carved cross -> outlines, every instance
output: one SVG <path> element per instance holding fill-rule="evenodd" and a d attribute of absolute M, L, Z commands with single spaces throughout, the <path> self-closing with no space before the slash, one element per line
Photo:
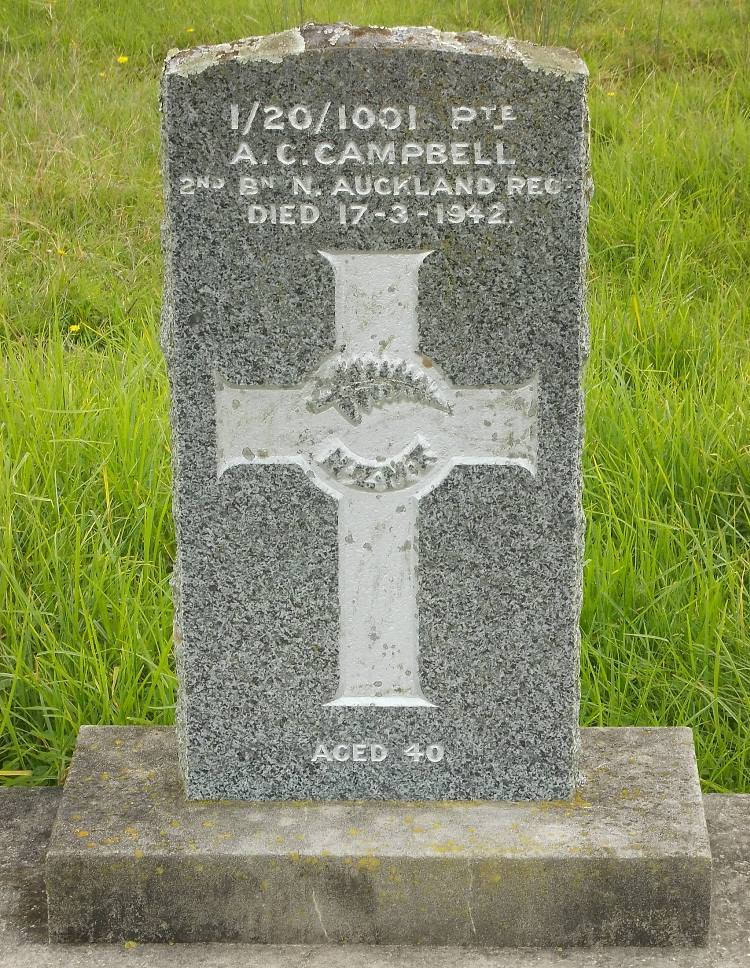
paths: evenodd
<path fill-rule="evenodd" d="M 320 252 L 334 266 L 336 349 L 307 380 L 293 387 L 234 386 L 216 375 L 217 476 L 239 464 L 298 464 L 321 489 L 338 500 L 339 634 L 339 687 L 329 705 L 432 706 L 421 691 L 419 672 L 417 588 L 417 521 L 419 499 L 438 485 L 456 465 L 514 464 L 536 473 L 538 377 L 519 387 L 456 388 L 431 361 L 418 356 L 418 269 L 430 252 L 335 252 Z"/>

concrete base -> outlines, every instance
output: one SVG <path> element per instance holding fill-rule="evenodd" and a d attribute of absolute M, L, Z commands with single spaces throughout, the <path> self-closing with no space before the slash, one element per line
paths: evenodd
<path fill-rule="evenodd" d="M 60 941 L 245 941 L 301 943 L 345 942 L 538 946 L 703 944 L 707 937 L 710 907 L 711 859 L 690 731 L 685 729 L 583 729 L 582 758 L 586 780 L 573 800 L 542 803 L 448 802 L 411 804 L 390 802 L 294 803 L 187 802 L 182 795 L 173 731 L 162 728 L 86 727 L 81 732 L 46 856 L 50 939 Z"/>
<path fill-rule="evenodd" d="M 605 947 L 540 949 L 452 947 L 318 944 L 310 945 L 258 945 L 242 943 L 150 944 L 50 944 L 47 940 L 47 907 L 44 880 L 44 861 L 62 787 L 0 788 L 0 968 L 473 968 L 599 968 L 748 968 L 750 961 L 750 794 L 709 794 L 703 797 L 714 865 L 709 941 L 707 947 Z"/>

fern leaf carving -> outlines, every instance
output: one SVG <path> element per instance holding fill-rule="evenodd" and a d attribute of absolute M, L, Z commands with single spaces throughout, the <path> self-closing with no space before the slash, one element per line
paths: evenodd
<path fill-rule="evenodd" d="M 347 419 L 356 424 L 360 423 L 363 415 L 371 412 L 373 408 L 402 401 L 415 402 L 448 412 L 451 408 L 442 398 L 437 387 L 427 374 L 417 366 L 401 359 L 379 359 L 373 356 L 364 356 L 351 359 L 341 359 L 323 375 L 319 376 L 307 405 L 312 412 L 319 412 L 333 406 Z"/>

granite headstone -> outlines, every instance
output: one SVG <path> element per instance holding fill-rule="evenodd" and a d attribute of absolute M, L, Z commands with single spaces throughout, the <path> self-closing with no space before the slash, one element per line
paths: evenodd
<path fill-rule="evenodd" d="M 167 289 L 163 331 L 172 385 L 177 543 L 175 636 L 181 689 L 177 729 L 94 726 L 81 729 L 50 840 L 45 875 L 52 941 L 342 943 L 540 946 L 702 944 L 709 927 L 712 864 L 692 739 L 689 729 L 586 729 L 578 731 L 578 618 L 581 574 L 580 379 L 586 347 L 583 292 L 587 190 L 585 70 L 575 55 L 472 34 L 333 25 L 174 54 L 167 62 L 164 84 Z"/>
<path fill-rule="evenodd" d="M 571 797 L 577 778 L 582 541 L 581 480 L 581 374 L 586 352 L 584 285 L 588 185 L 586 69 L 576 55 L 471 33 L 313 25 L 273 36 L 174 53 L 163 77 L 166 287 L 162 336 L 170 374 L 178 550 L 175 579 L 179 757 L 187 796 L 200 799 L 547 799 Z"/>

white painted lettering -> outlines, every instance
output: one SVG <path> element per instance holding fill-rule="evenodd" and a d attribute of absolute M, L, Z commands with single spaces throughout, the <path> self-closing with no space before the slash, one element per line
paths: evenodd
<path fill-rule="evenodd" d="M 336 181 L 330 195 L 335 196 L 339 194 L 344 193 L 351 195 L 355 195 L 355 191 L 351 186 L 347 177 L 345 176 L 339 176 Z"/>
<path fill-rule="evenodd" d="M 365 164 L 365 158 L 356 143 L 349 141 L 345 146 L 338 160 L 338 164 L 341 165 L 349 161 L 354 161 L 360 164 Z"/>
<path fill-rule="evenodd" d="M 259 108 L 259 102 L 255 101 L 252 106 L 245 123 L 242 132 L 243 137 L 248 134 L 252 126 Z"/>
<path fill-rule="evenodd" d="M 302 176 L 292 175 L 292 190 L 294 195 L 304 194 L 309 195 L 313 194 L 312 180 L 312 176 Z"/>
<path fill-rule="evenodd" d="M 319 208 L 315 205 L 307 203 L 304 203 L 299 206 L 299 216 L 300 224 L 305 225 L 313 224 L 318 221 L 320 214 Z"/>
<path fill-rule="evenodd" d="M 246 161 L 253 165 L 257 165 L 258 163 L 254 154 L 248 143 L 243 141 L 241 142 L 229 163 L 230 165 L 234 165 L 241 161 Z"/>
<path fill-rule="evenodd" d="M 354 126 L 360 129 L 370 129 L 376 122 L 376 114 L 368 107 L 360 106 L 355 108 L 352 114 L 352 122 Z"/>
<path fill-rule="evenodd" d="M 453 189 L 444 176 L 439 176 L 433 184 L 431 192 L 433 196 L 440 194 L 444 194 L 453 195 Z"/>
<path fill-rule="evenodd" d="M 317 743 L 310 762 L 330 762 L 377 763 L 384 762 L 388 756 L 388 750 L 384 745 L 377 743 L 368 744 L 364 743 L 344 744 L 338 744 L 329 749 L 325 743 Z M 428 747 L 427 756 L 430 757 L 430 751 L 435 747 Z"/>
<path fill-rule="evenodd" d="M 369 195 L 372 191 L 372 180 L 371 176 L 356 175 L 355 178 L 355 190 L 358 195 Z"/>
<path fill-rule="evenodd" d="M 325 165 L 331 165 L 335 163 L 335 157 L 333 157 L 334 146 L 330 143 L 324 142 L 317 145 L 314 151 L 315 160 L 320 164 Z"/>
<path fill-rule="evenodd" d="M 402 165 L 408 165 L 411 160 L 423 157 L 424 150 L 422 146 L 413 142 L 408 142 L 403 145 L 401 152 L 401 161 Z"/>
<path fill-rule="evenodd" d="M 451 144 L 451 162 L 455 165 L 466 165 L 470 163 L 469 150 L 470 146 L 469 143 L 464 143 L 456 142 Z"/>
<path fill-rule="evenodd" d="M 280 131 L 284 129 L 284 125 L 282 120 L 284 112 L 281 107 L 274 105 L 269 105 L 264 108 L 265 117 L 263 127 L 267 130 L 276 130 Z"/>
<path fill-rule="evenodd" d="M 373 164 L 377 163 L 393 165 L 396 159 L 395 154 L 395 142 L 388 142 L 382 145 L 374 143 L 368 143 L 367 148 L 367 156 L 368 164 Z"/>
<path fill-rule="evenodd" d="M 538 196 L 544 194 L 544 189 L 543 178 L 536 176 L 528 178 L 526 181 L 528 194 L 531 196 Z"/>
<path fill-rule="evenodd" d="M 446 164 L 448 160 L 448 156 L 445 144 L 437 143 L 430 143 L 426 145 L 426 160 L 428 165 L 435 165 Z"/>
<path fill-rule="evenodd" d="M 473 142 L 473 160 L 475 165 L 480 165 L 484 166 L 493 164 L 491 158 L 485 157 L 483 154 L 483 146 L 481 142 Z"/>
<path fill-rule="evenodd" d="M 380 126 L 387 130 L 393 130 L 398 128 L 402 122 L 402 116 L 400 111 L 394 107 L 384 107 L 379 111 L 378 119 Z"/>
<path fill-rule="evenodd" d="M 288 166 L 296 163 L 296 159 L 293 153 L 293 146 L 287 143 L 283 143 L 278 145 L 277 144 L 276 153 L 277 160 L 282 164 Z"/>
<path fill-rule="evenodd" d="M 465 124 L 475 120 L 477 116 L 476 112 L 473 108 L 465 106 L 452 107 L 452 125 L 453 129 L 457 129 L 461 124 Z"/>
<path fill-rule="evenodd" d="M 250 224 L 258 225 L 268 222 L 274 225 L 286 226 L 299 224 L 304 225 L 314 224 L 320 218 L 320 212 L 318 206 L 308 203 L 304 203 L 298 206 L 290 203 L 265 206 L 256 204 L 249 207 L 248 212 L 248 220 Z"/>
<path fill-rule="evenodd" d="M 265 206 L 259 205 L 250 205 L 248 211 L 248 220 L 250 224 L 262 224 L 268 219 L 268 212 Z"/>
<path fill-rule="evenodd" d="M 312 115 L 310 110 L 307 106 L 301 105 L 295 105 L 289 112 L 289 122 L 292 128 L 296 130 L 304 130 L 310 127 L 312 123 Z"/>

